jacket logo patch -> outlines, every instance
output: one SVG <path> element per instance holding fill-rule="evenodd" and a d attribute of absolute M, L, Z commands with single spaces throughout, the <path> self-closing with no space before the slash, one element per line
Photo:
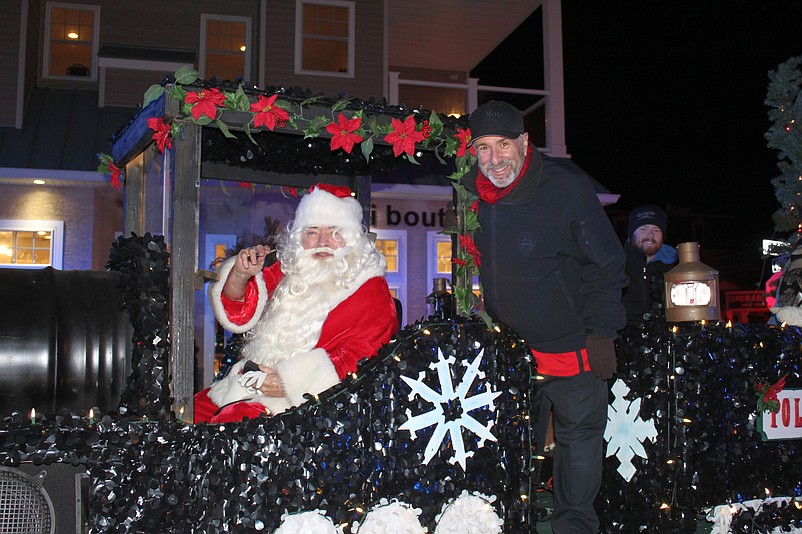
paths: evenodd
<path fill-rule="evenodd" d="M 518 240 L 518 250 L 524 255 L 528 255 L 534 250 L 535 244 L 535 236 L 531 233 L 527 232 L 519 233 Z"/>

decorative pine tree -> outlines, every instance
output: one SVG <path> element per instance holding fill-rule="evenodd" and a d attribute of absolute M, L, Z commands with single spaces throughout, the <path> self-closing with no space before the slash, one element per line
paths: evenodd
<path fill-rule="evenodd" d="M 778 165 L 780 175 L 772 179 L 775 195 L 781 207 L 773 214 L 773 224 L 778 232 L 791 232 L 789 239 L 792 243 L 797 243 L 802 235 L 802 72 L 800 68 L 802 56 L 798 56 L 781 63 L 775 71 L 768 72 L 770 81 L 765 104 L 770 107 L 768 115 L 772 124 L 765 136 L 769 148 L 778 149 Z"/>

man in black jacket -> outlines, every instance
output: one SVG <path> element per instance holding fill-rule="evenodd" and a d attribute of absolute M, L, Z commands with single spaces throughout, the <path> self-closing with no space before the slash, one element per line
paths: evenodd
<path fill-rule="evenodd" d="M 667 226 L 667 218 L 665 212 L 656 205 L 643 205 L 633 210 L 629 215 L 628 228 L 628 238 L 624 245 L 626 258 L 625 271 L 629 279 L 628 286 L 624 289 L 622 299 L 627 315 L 627 323 L 637 325 L 650 317 L 665 316 L 665 299 L 664 274 L 673 268 L 678 262 L 677 250 L 663 242 Z"/>
<path fill-rule="evenodd" d="M 623 249 L 587 177 L 570 171 L 529 144 L 521 112 L 509 103 L 492 101 L 477 108 L 470 116 L 471 143 L 478 157 L 478 165 L 462 179 L 465 186 L 480 197 L 478 217 L 481 226 L 474 238 L 481 255 L 480 279 L 483 286 L 486 312 L 512 328 L 528 342 L 537 364 L 538 388 L 545 407 L 552 410 L 556 443 L 553 470 L 555 508 L 551 521 L 554 532 L 597 532 L 600 526 L 592 504 L 601 485 L 603 437 L 607 419 L 608 392 L 607 381 L 616 372 L 614 338 L 626 321 L 620 293 L 626 282 Z"/>

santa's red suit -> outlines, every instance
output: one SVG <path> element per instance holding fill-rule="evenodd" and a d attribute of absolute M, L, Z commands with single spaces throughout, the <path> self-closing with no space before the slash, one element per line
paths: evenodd
<path fill-rule="evenodd" d="M 304 394 L 318 394 L 336 384 L 350 372 L 355 372 L 357 361 L 374 355 L 381 346 L 389 341 L 398 328 L 396 309 L 381 269 L 367 269 L 347 288 L 338 289 L 328 300 L 330 311 L 321 318 L 322 325 L 314 348 L 295 352 L 276 361 L 268 353 L 252 360 L 275 369 L 282 379 L 286 396 L 281 398 L 256 395 L 238 382 L 245 360 L 233 365 L 227 376 L 195 396 L 195 422 L 219 422 L 238 421 L 246 417 L 253 418 L 265 413 L 276 414 L 305 402 Z M 279 262 L 265 269 L 262 277 L 256 276 L 249 281 L 244 302 L 231 301 L 222 294 L 224 284 L 236 258 L 231 258 L 220 268 L 220 281 L 211 287 L 210 295 L 215 313 L 224 328 L 235 333 L 247 332 L 271 327 L 264 310 L 283 276 Z"/>

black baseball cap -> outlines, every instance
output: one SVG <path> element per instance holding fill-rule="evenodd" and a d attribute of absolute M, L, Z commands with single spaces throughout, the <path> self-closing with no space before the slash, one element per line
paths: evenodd
<path fill-rule="evenodd" d="M 504 101 L 490 101 L 476 108 L 469 118 L 469 125 L 471 133 L 471 143 L 484 136 L 498 136 L 513 139 L 517 138 L 525 132 L 523 114 L 514 106 Z"/>

